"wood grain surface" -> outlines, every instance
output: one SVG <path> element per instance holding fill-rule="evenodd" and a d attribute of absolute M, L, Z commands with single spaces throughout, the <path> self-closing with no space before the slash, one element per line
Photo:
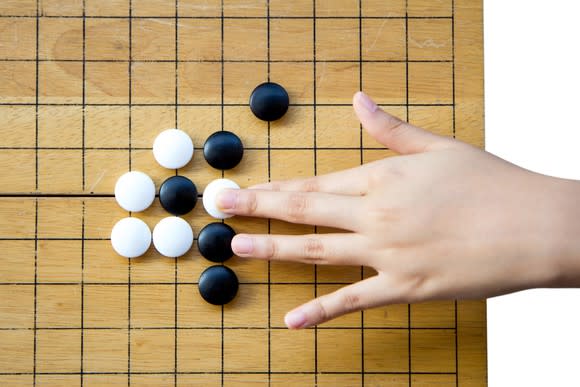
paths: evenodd
<path fill-rule="evenodd" d="M 208 182 L 223 175 L 244 186 L 268 180 L 322 174 L 393 155 L 362 132 L 350 106 L 353 92 L 363 89 L 389 111 L 430 130 L 483 147 L 482 1 L 466 0 L 240 0 L 3 0 L 0 4 L 0 362 L 1 386 L 177 386 L 281 386 L 486 386 L 485 302 L 481 301 L 450 301 L 411 305 L 394 305 L 345 316 L 313 329 L 289 331 L 283 326 L 284 313 L 298 304 L 373 274 L 372 270 L 232 259 L 226 263 L 242 281 L 237 299 L 222 308 L 206 304 L 196 291 L 199 274 L 210 265 L 194 248 L 179 260 L 160 257 L 153 248 L 143 257 L 129 261 L 114 254 L 109 242 L 110 231 L 115 222 L 129 214 L 118 207 L 112 194 L 116 179 L 131 168 L 151 175 L 157 185 L 176 172 L 156 165 L 151 152 L 152 141 L 161 130 L 177 126 L 190 134 L 198 150 L 212 132 L 224 129 L 238 133 L 247 148 L 241 165 L 223 173 L 208 166 L 200 152 L 178 173 L 193 179 L 201 192 Z M 256 120 L 246 104 L 252 88 L 268 79 L 286 86 L 292 103 L 285 118 L 270 124 Z M 313 228 L 266 220 L 234 218 L 227 221 L 237 232 L 306 233 Z M 196 233 L 211 220 L 200 204 L 185 217 Z M 139 215 L 151 228 L 166 215 L 158 202 Z"/>

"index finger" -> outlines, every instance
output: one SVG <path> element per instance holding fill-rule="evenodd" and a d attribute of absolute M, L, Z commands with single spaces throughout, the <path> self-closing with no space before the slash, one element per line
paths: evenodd
<path fill-rule="evenodd" d="M 220 192 L 216 199 L 217 204 L 221 211 L 229 214 L 278 219 L 294 223 L 325 226 L 354 231 L 358 229 L 360 224 L 360 206 L 364 197 L 331 194 L 316 192 L 300 192 L 274 191 L 247 189 L 233 190 L 227 189 Z"/>

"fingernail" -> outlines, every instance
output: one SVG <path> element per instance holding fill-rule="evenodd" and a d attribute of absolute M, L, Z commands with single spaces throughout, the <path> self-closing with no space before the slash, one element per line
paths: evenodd
<path fill-rule="evenodd" d="M 236 197 L 237 193 L 233 190 L 226 189 L 219 192 L 216 198 L 216 203 L 219 209 L 224 210 L 232 209 L 235 207 Z"/>
<path fill-rule="evenodd" d="M 373 113 L 377 110 L 378 107 L 374 101 L 368 96 L 363 92 L 361 91 L 358 98 L 360 103 L 368 112 Z"/>
<path fill-rule="evenodd" d="M 307 315 L 300 310 L 296 310 L 296 311 L 289 312 L 285 317 L 285 323 L 288 328 L 293 329 L 298 329 L 303 328 L 307 326 Z"/>
<path fill-rule="evenodd" d="M 253 242 L 251 238 L 246 237 L 236 236 L 232 241 L 231 245 L 233 252 L 237 255 L 247 255 L 252 253 L 253 249 Z"/>

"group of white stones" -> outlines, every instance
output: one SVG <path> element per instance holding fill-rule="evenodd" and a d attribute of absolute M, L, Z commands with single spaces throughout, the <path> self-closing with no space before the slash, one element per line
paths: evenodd
<path fill-rule="evenodd" d="M 169 216 L 158 222 L 151 233 L 149 226 L 141 219 L 130 216 L 118 221 L 114 226 L 111 233 L 111 243 L 114 250 L 123 257 L 134 258 L 143 255 L 149 248 L 152 241 L 156 250 L 163 256 L 176 258 L 186 254 L 190 249 L 194 240 L 194 233 L 189 223 L 182 218 L 175 216 Z M 120 177 L 115 186 L 115 198 L 120 207 L 130 212 L 140 212 L 149 208 L 155 199 L 156 189 L 154 182 L 147 174 L 139 171 L 130 171 Z M 162 166 L 169 169 L 176 169 L 181 168 L 188 164 L 194 155 L 194 145 L 189 135 L 184 131 L 177 129 L 169 129 L 160 133 L 156 138 L 153 145 L 153 155 L 157 162 Z M 234 182 L 227 179 L 216 179 L 207 185 L 203 193 L 203 205 L 207 213 L 214 218 L 223 219 L 231 216 L 220 211 L 216 204 L 216 196 L 223 189 L 237 189 L 241 188 Z"/>

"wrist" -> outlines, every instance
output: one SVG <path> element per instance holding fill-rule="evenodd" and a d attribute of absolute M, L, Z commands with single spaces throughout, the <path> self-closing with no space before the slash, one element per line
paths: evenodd
<path fill-rule="evenodd" d="M 547 209 L 544 213 L 542 230 L 545 230 L 545 246 L 544 257 L 547 273 L 544 283 L 537 286 L 552 287 L 580 287 L 580 182 L 543 176 L 543 179 L 548 179 L 548 194 L 545 198 L 546 205 L 538 204 Z"/>

